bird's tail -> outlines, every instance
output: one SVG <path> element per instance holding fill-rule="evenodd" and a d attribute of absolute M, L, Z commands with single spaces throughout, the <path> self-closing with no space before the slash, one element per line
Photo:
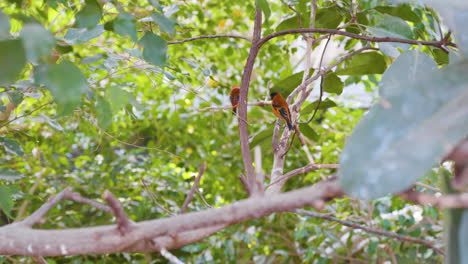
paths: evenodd
<path fill-rule="evenodd" d="M 287 125 L 290 131 L 294 130 L 293 129 L 293 127 L 291 123 L 287 122 Z"/>
<path fill-rule="evenodd" d="M 235 115 L 237 114 L 237 107 L 234 107 L 232 111 L 232 114 Z"/>

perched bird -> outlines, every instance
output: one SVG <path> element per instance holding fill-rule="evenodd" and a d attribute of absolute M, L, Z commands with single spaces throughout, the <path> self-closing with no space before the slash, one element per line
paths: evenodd
<path fill-rule="evenodd" d="M 233 107 L 233 108 L 232 112 L 235 116 L 237 112 L 237 108 L 239 101 L 240 87 L 238 86 L 233 86 L 231 91 L 230 94 L 230 100 Z"/>
<path fill-rule="evenodd" d="M 270 94 L 271 98 L 271 104 L 273 113 L 278 117 L 286 121 L 289 130 L 293 130 L 293 127 L 291 123 L 291 117 L 289 109 L 289 107 L 286 101 L 279 93 L 273 92 Z"/>

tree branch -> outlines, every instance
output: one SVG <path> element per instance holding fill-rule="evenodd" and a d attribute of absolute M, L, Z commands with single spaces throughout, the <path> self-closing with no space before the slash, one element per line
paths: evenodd
<path fill-rule="evenodd" d="M 105 199 L 108 203 L 117 219 L 117 228 L 122 236 L 126 235 L 130 230 L 131 226 L 131 223 L 124 211 L 120 203 L 117 198 L 114 197 L 112 193 L 106 190 L 103 195 L 103 199 Z"/>
<path fill-rule="evenodd" d="M 197 188 L 199 184 L 201 178 L 203 174 L 206 169 L 206 162 L 204 162 L 200 168 L 199 171 L 198 175 L 195 180 L 193 185 L 188 194 L 182 206 L 180 211 L 182 214 L 185 213 L 186 209 L 187 209 L 188 205 L 193 198 L 195 191 Z"/>
<path fill-rule="evenodd" d="M 404 199 L 412 202 L 416 204 L 427 205 L 444 208 L 468 208 L 468 193 L 450 194 L 442 195 L 438 195 L 420 192 L 411 189 L 406 191 L 399 194 L 400 197 Z"/>
<path fill-rule="evenodd" d="M 196 110 L 199 112 L 215 110 L 229 110 L 233 108 L 233 106 L 215 106 L 213 107 L 209 107 L 198 109 Z M 259 101 L 261 102 L 249 103 L 246 105 L 250 106 L 266 106 L 271 104 L 271 102 L 269 101 Z"/>
<path fill-rule="evenodd" d="M 179 264 L 183 264 L 185 263 L 179 260 L 179 259 L 167 250 L 164 248 L 163 247 L 160 251 L 161 255 L 171 262 L 172 263 Z"/>
<path fill-rule="evenodd" d="M 296 169 L 285 174 L 280 178 L 279 178 L 268 185 L 267 188 L 280 182 L 284 182 L 291 178 L 300 174 L 302 174 L 321 169 L 335 169 L 339 168 L 339 164 L 310 164 L 300 168 Z"/>
<path fill-rule="evenodd" d="M 375 234 L 388 237 L 402 241 L 421 244 L 431 248 L 439 254 L 444 255 L 444 253 L 440 248 L 435 247 L 434 243 L 421 239 L 403 235 L 397 234 L 396 233 L 373 229 L 350 221 L 342 220 L 336 218 L 330 215 L 326 214 L 313 212 L 300 209 L 298 209 L 291 211 L 293 212 L 311 217 L 323 219 L 330 221 L 336 222 L 342 225 L 348 226 L 354 229 L 359 229 L 369 233 Z"/>
<path fill-rule="evenodd" d="M 366 40 L 370 42 L 389 42 L 402 43 L 414 45 L 423 45 L 432 46 L 440 48 L 444 46 L 448 46 L 457 47 L 455 43 L 452 42 L 447 39 L 443 39 L 438 41 L 424 41 L 407 39 L 401 38 L 387 37 L 383 37 L 365 36 L 344 31 L 340 30 L 331 29 L 311 28 L 301 28 L 299 29 L 292 29 L 276 32 L 266 36 L 261 39 L 257 44 L 261 46 L 271 39 L 281 36 L 291 34 L 316 33 L 322 33 L 327 34 L 340 35 L 356 39 Z"/>

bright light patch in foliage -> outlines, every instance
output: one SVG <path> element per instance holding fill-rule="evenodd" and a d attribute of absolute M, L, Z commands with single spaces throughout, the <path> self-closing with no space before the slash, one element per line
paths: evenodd
<path fill-rule="evenodd" d="M 383 75 L 380 87 L 380 92 L 383 98 L 370 111 L 362 120 L 348 140 L 340 158 L 340 181 L 346 192 L 356 197 L 370 199 L 380 197 L 386 194 L 405 190 L 420 178 L 433 166 L 437 164 L 445 153 L 465 135 L 468 130 L 468 109 L 465 104 L 468 99 L 468 64 L 451 65 L 441 70 L 435 69 L 435 63 L 426 55 L 416 51 L 401 54 Z"/>
<path fill-rule="evenodd" d="M 79 68 L 72 63 L 67 61 L 63 61 L 59 64 L 50 66 L 43 65 L 39 67 L 35 74 L 36 82 L 43 84 L 52 94 L 61 114 L 69 114 L 80 104 L 81 94 L 85 92 L 88 88 L 86 80 Z"/>
<path fill-rule="evenodd" d="M 150 32 L 147 32 L 140 40 L 140 45 L 144 46 L 143 53 L 143 58 L 147 61 L 157 66 L 166 66 L 166 60 L 167 46 L 166 41 L 161 38 L 161 37 Z"/>

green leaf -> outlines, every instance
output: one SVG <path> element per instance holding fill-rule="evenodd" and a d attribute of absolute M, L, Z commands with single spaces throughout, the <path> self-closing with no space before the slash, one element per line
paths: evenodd
<path fill-rule="evenodd" d="M 297 16 L 298 15 L 291 17 L 290 17 L 281 21 L 279 25 L 276 27 L 276 31 L 281 31 L 291 29 L 300 28 L 299 20 Z M 310 18 L 310 14 L 309 14 L 305 16 L 301 16 L 301 25 L 309 25 Z"/>
<path fill-rule="evenodd" d="M 379 37 L 389 37 L 404 38 L 411 39 L 414 37 L 411 29 L 407 22 L 406 22 L 400 18 L 384 14 L 379 20 L 378 24 L 374 27 L 368 27 L 368 30 L 375 35 Z"/>
<path fill-rule="evenodd" d="M 267 0 L 257 0 L 256 3 L 264 15 L 265 18 L 264 21 L 267 22 L 271 14 L 271 11 Z"/>
<path fill-rule="evenodd" d="M 374 9 L 381 13 L 387 14 L 393 16 L 401 18 L 401 19 L 415 23 L 417 23 L 421 22 L 421 18 L 413 11 L 410 5 L 406 4 L 399 4 L 401 5 L 393 6 L 380 6 L 374 7 Z"/>
<path fill-rule="evenodd" d="M 442 50 L 438 48 L 433 48 L 432 51 L 435 61 L 440 65 L 444 65 L 449 63 L 449 54 Z"/>
<path fill-rule="evenodd" d="M 339 95 L 341 94 L 343 90 L 344 84 L 341 80 L 334 72 L 331 71 L 327 73 L 325 80 L 324 91 L 330 93 L 334 93 Z"/>
<path fill-rule="evenodd" d="M 53 97 L 59 108 L 61 114 L 68 115 L 80 104 L 81 94 L 85 92 L 88 88 L 86 80 L 79 68 L 69 61 L 63 61 L 59 64 L 50 66 L 44 65 L 38 68 L 35 74 L 36 83 L 44 84 L 48 90 L 52 93 Z"/>
<path fill-rule="evenodd" d="M 12 139 L 8 138 L 0 137 L 0 145 L 2 145 L 8 153 L 10 153 L 20 157 L 24 155 L 24 152 L 20 144 L 16 141 Z"/>
<path fill-rule="evenodd" d="M 114 20 L 113 25 L 113 31 L 118 34 L 122 36 L 130 36 L 132 40 L 136 42 L 138 39 L 135 20 L 134 16 L 130 14 L 123 12 L 121 12 L 118 17 Z"/>
<path fill-rule="evenodd" d="M 302 83 L 302 79 L 303 77 L 304 71 L 303 71 L 296 73 L 289 76 L 279 81 L 271 88 L 271 92 L 277 92 L 285 96 L 289 95 L 292 91 Z M 313 69 L 311 69 L 309 75 L 309 76 L 313 74 Z"/>
<path fill-rule="evenodd" d="M 311 103 L 306 106 L 301 110 L 301 114 L 305 115 L 308 114 L 313 113 L 317 107 L 319 101 L 317 98 L 317 100 Z M 333 101 L 328 98 L 327 98 L 321 102 L 318 108 L 318 110 L 321 110 L 334 107 L 338 105 Z"/>
<path fill-rule="evenodd" d="M 8 94 L 8 97 L 9 99 L 15 106 L 16 107 L 22 102 L 24 98 L 23 93 L 19 92 L 12 92 Z"/>
<path fill-rule="evenodd" d="M 382 78 L 380 88 L 381 94 L 384 98 L 371 109 L 352 133 L 341 155 L 340 180 L 341 184 L 347 193 L 360 198 L 370 199 L 379 197 L 389 193 L 399 192 L 405 190 L 421 177 L 433 166 L 438 163 L 441 157 L 465 135 L 468 130 L 468 108 L 466 104 L 468 97 L 468 62 L 450 65 L 443 69 L 432 70 L 435 62 L 430 62 L 421 54 L 417 52 L 409 52 L 401 55 L 389 68 Z"/>
<path fill-rule="evenodd" d="M 98 21 L 99 22 L 102 17 L 102 12 L 101 7 L 96 0 L 86 0 L 85 2 L 85 6 L 77 13 L 75 17 L 77 22 L 77 27 L 80 28 L 91 28 L 97 25 Z"/>
<path fill-rule="evenodd" d="M 377 52 L 367 52 L 365 53 L 360 53 L 353 56 L 348 60 L 341 64 L 339 69 L 335 71 L 337 75 L 359 75 L 376 74 L 380 74 L 384 72 L 386 68 L 386 63 L 384 58 L 381 53 Z"/>
<path fill-rule="evenodd" d="M 14 203 L 13 200 L 12 194 L 13 194 L 9 186 L 0 186 L 0 207 L 5 214 L 10 218 L 13 218 L 10 213 Z"/>
<path fill-rule="evenodd" d="M 166 41 L 157 35 L 150 32 L 148 32 L 139 40 L 141 46 L 142 44 L 143 48 L 143 58 L 147 61 L 157 66 L 166 66 L 166 60 L 167 46 Z"/>
<path fill-rule="evenodd" d="M 44 56 L 48 56 L 55 45 L 55 40 L 51 33 L 47 30 L 40 24 L 25 24 L 20 34 L 21 38 L 23 41 L 24 50 L 26 51 L 26 56 L 29 62 L 37 63 L 39 59 Z"/>
<path fill-rule="evenodd" d="M 336 29 L 339 25 L 343 19 L 343 16 L 340 10 L 337 6 L 334 6 L 326 8 L 321 8 L 317 10 L 316 19 L 316 26 L 317 28 L 321 28 Z M 307 28 L 308 24 L 304 26 Z"/>
<path fill-rule="evenodd" d="M 113 111 L 115 112 L 119 110 L 127 104 L 131 95 L 126 91 L 117 86 L 111 86 L 106 92 L 106 98 L 111 104 Z"/>
<path fill-rule="evenodd" d="M 96 104 L 96 112 L 97 116 L 98 124 L 101 129 L 106 129 L 112 122 L 112 112 L 110 104 L 103 98 L 99 97 L 98 98 Z"/>
<path fill-rule="evenodd" d="M 7 168 L 0 168 L 0 180 L 11 181 L 19 180 L 20 179 L 24 177 L 24 175 L 17 171 Z"/>
<path fill-rule="evenodd" d="M 65 35 L 65 41 L 69 44 L 73 45 L 77 44 L 81 44 L 89 41 L 99 36 L 103 33 L 105 32 L 104 27 L 101 23 L 95 27 L 91 29 L 85 28 L 70 28 Z"/>
<path fill-rule="evenodd" d="M 9 19 L 7 15 L 1 11 L 0 12 L 0 37 L 1 39 L 6 38 L 9 36 L 10 30 L 10 24 Z"/>
<path fill-rule="evenodd" d="M 153 12 L 152 17 L 154 21 L 160 28 L 163 31 L 170 34 L 172 37 L 175 33 L 175 27 L 176 21 L 173 19 L 168 18 L 165 16 L 157 13 L 154 13 Z"/>
<path fill-rule="evenodd" d="M 272 139 L 273 133 L 273 129 L 270 127 L 268 127 L 254 136 L 251 141 L 250 144 L 250 145 L 252 148 L 265 142 L 269 140 L 271 141 Z"/>
<path fill-rule="evenodd" d="M 299 124 L 299 128 L 301 132 L 301 133 L 311 140 L 315 142 L 317 142 L 318 141 L 320 137 L 315 130 L 311 128 L 308 124 L 301 123 Z"/>
<path fill-rule="evenodd" d="M 25 52 L 23 48 L 22 40 L 5 40 L 0 42 L 0 86 L 5 86 L 10 84 L 14 82 L 23 69 L 26 63 L 26 59 Z"/>

